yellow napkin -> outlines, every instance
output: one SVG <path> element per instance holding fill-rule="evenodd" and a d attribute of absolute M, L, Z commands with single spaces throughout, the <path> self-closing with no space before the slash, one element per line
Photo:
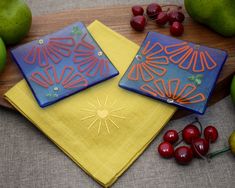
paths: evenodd
<path fill-rule="evenodd" d="M 87 28 L 103 50 L 120 72 L 119 76 L 99 84 L 43 109 L 39 107 L 24 79 L 17 84 L 5 94 L 5 98 L 20 112 L 51 139 L 55 144 L 86 172 L 101 184 L 106 187 L 112 185 L 117 179 L 133 162 L 143 151 L 154 138 L 175 112 L 177 108 L 149 98 L 123 89 L 118 86 L 118 82 L 128 67 L 135 55 L 139 47 L 135 44 L 97 21 L 95 21 Z"/>

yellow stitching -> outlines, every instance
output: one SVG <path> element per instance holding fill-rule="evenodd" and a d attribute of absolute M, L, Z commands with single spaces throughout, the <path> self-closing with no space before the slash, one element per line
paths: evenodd
<path fill-rule="evenodd" d="M 87 103 L 91 106 L 89 108 L 85 108 L 80 110 L 88 113 L 89 111 L 89 114 L 81 119 L 81 121 L 87 120 L 84 122 L 87 122 L 88 126 L 88 130 L 91 130 L 92 127 L 96 129 L 98 133 L 98 136 L 102 131 L 102 127 L 104 127 L 109 135 L 111 131 L 110 128 L 110 126 L 115 126 L 116 128 L 120 128 L 119 127 L 115 121 L 117 121 L 114 119 L 118 119 L 122 120 L 126 118 L 119 114 L 124 108 L 125 107 L 114 107 L 114 103 L 115 105 L 117 101 L 109 102 L 109 98 L 110 97 L 106 96 L 105 100 L 101 100 L 101 99 L 97 97 L 94 103 Z M 92 106 L 93 108 L 93 109 L 91 108 Z"/>

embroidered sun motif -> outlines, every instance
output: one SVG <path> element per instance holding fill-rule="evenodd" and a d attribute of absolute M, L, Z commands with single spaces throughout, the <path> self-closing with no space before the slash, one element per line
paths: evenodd
<path fill-rule="evenodd" d="M 102 103 L 100 99 L 97 96 L 96 101 L 97 102 L 92 103 L 88 102 L 89 108 L 80 109 L 83 111 L 87 112 L 87 115 L 82 118 L 80 120 L 88 123 L 88 129 L 95 128 L 96 126 L 98 134 L 100 134 L 101 130 L 105 129 L 107 132 L 108 133 L 110 134 L 110 128 L 112 127 L 119 128 L 118 124 L 115 122 L 118 120 L 124 120 L 125 118 L 124 116 L 120 115 L 120 111 L 121 111 L 125 108 L 123 107 L 116 107 L 117 105 L 116 106 L 117 101 L 109 102 L 108 97 L 108 96 L 104 99 L 106 100 Z"/>

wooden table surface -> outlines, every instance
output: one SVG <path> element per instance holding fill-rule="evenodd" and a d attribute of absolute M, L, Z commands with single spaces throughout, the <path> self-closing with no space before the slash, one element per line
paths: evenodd
<path fill-rule="evenodd" d="M 96 19 L 100 21 L 112 29 L 138 44 L 140 44 L 148 31 L 156 31 L 169 36 L 169 27 L 158 27 L 153 20 L 149 20 L 145 31 L 140 33 L 130 28 L 129 21 L 131 17 L 130 6 L 117 6 L 106 9 L 107 8 L 83 9 L 73 9 L 63 12 L 33 17 L 32 26 L 29 35 L 21 42 L 24 43 L 33 40 L 62 28 L 74 22 L 81 21 L 88 25 Z M 229 94 L 229 87 L 232 76 L 235 72 L 235 37 L 231 38 L 225 38 L 213 32 L 209 29 L 193 21 L 185 11 L 186 18 L 184 22 L 185 30 L 184 34 L 179 39 L 190 41 L 211 47 L 223 49 L 227 51 L 229 55 L 227 62 L 226 62 L 217 82 L 215 89 L 211 98 L 209 104 L 215 103 Z M 3 99 L 3 94 L 10 88 L 20 80 L 22 79 L 22 76 L 15 64 L 8 56 L 7 67 L 0 76 L 0 105 L 9 108 L 13 108 L 8 102 Z M 175 114 L 174 118 L 182 117 L 190 112 L 180 110 Z"/>

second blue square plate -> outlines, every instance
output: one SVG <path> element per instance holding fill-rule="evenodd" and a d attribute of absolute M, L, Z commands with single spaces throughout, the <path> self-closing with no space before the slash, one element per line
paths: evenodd
<path fill-rule="evenodd" d="M 159 100 L 163 101 L 194 112 L 201 114 L 205 113 L 206 105 L 214 87 L 219 74 L 227 57 L 227 53 L 224 51 L 180 40 L 154 32 L 149 32 L 146 37 L 141 46 L 133 61 L 119 83 L 119 86 L 131 91 Z"/>

